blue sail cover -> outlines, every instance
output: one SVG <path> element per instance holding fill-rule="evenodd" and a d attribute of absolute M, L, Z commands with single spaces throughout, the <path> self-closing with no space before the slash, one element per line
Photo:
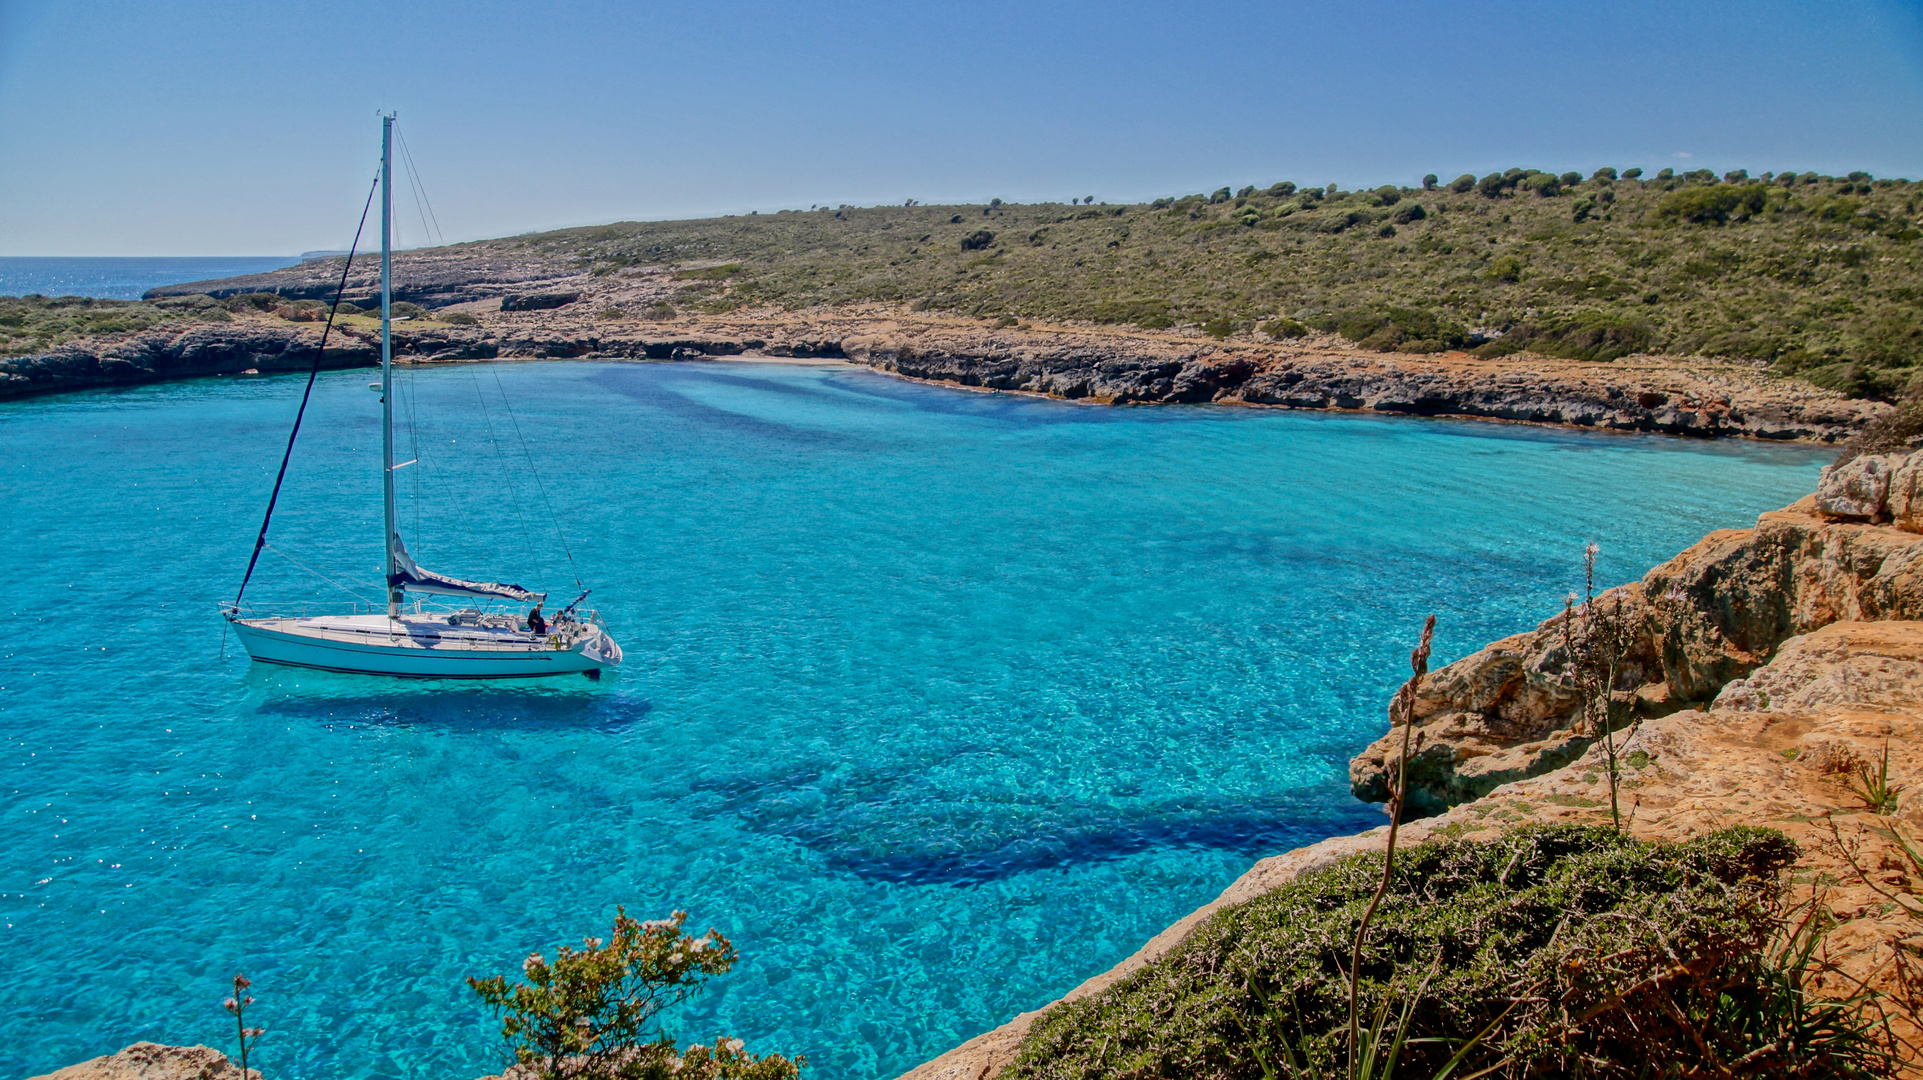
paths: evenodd
<path fill-rule="evenodd" d="M 488 582 L 475 582 L 452 578 L 419 567 L 409 555 L 397 533 L 391 539 L 397 572 L 389 576 L 389 586 L 427 593 L 455 596 L 496 597 L 523 602 L 544 601 L 546 594 L 531 592 L 517 585 Z"/>

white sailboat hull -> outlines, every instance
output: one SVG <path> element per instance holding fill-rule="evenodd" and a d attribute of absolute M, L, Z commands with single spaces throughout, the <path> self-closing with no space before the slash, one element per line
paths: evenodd
<path fill-rule="evenodd" d="M 252 659 L 260 662 L 339 672 L 419 678 L 525 678 L 580 673 L 594 676 L 621 663 L 621 650 L 597 624 L 577 624 L 545 637 L 506 627 L 450 626 L 444 618 L 424 615 L 354 615 L 311 618 L 229 618 L 235 633 Z"/>

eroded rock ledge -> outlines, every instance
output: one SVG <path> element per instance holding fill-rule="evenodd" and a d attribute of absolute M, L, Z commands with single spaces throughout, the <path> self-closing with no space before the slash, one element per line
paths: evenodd
<path fill-rule="evenodd" d="M 579 297 L 553 307 L 505 310 L 499 295 L 449 307 L 479 321 L 474 327 L 401 323 L 395 328 L 397 355 L 406 361 L 429 362 L 523 358 L 688 360 L 746 355 L 845 359 L 912 379 L 1106 404 L 1215 403 L 1472 418 L 1668 434 L 1833 442 L 1846 438 L 1889 406 L 1852 400 L 1739 363 L 1644 356 L 1598 365 L 1524 356 L 1481 361 L 1463 354 L 1408 356 L 1359 351 L 1330 336 L 1289 344 L 1212 340 L 1178 333 L 1086 326 L 995 327 L 977 320 L 875 309 L 798 312 L 766 311 L 683 317 L 667 322 L 600 318 L 598 311 L 625 311 L 655 295 L 644 282 L 616 284 L 583 276 L 535 281 L 551 297 Z M 259 370 L 305 369 L 319 326 L 251 318 L 68 344 L 44 354 L 0 361 L 0 397 Z M 326 367 L 358 366 L 378 359 L 371 334 L 336 329 Z"/>
<path fill-rule="evenodd" d="M 1702 705 L 1767 662 L 1782 642 L 1839 621 L 1923 620 L 1923 454 L 1865 456 L 1826 471 L 1818 492 L 1786 509 L 1762 515 L 1753 529 L 1717 531 L 1638 581 L 1603 594 L 1601 604 L 1620 606 L 1633 631 L 1633 645 L 1616 689 L 1646 717 Z M 1415 716 L 1424 746 L 1410 761 L 1410 811 L 1425 816 L 1480 797 L 1503 784 L 1557 770 L 1589 749 L 1590 739 L 1577 728 L 1577 699 L 1569 688 L 1560 613 L 1534 630 L 1503 639 L 1434 672 L 1419 696 Z M 1386 801 L 1387 764 L 1400 739 L 1387 734 L 1351 761 L 1354 794 L 1368 801 Z"/>

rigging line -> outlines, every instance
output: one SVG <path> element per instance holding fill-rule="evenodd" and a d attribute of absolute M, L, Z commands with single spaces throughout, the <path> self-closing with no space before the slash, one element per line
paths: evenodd
<path fill-rule="evenodd" d="M 470 373 L 484 419 L 484 426 L 495 452 L 495 464 L 504 486 L 508 489 L 523 536 L 525 546 L 531 563 L 539 561 L 537 557 L 523 508 L 518 499 L 518 491 L 506 467 L 505 458 L 491 424 L 491 418 L 478 377 L 470 366 Z"/>
<path fill-rule="evenodd" d="M 409 479 L 412 495 L 410 507 L 413 513 L 414 533 L 418 541 L 424 537 L 421 521 L 421 506 L 424 499 L 424 474 L 429 466 L 423 461 L 419 447 L 419 428 L 416 409 L 417 390 L 416 381 L 417 373 L 411 364 L 396 385 L 400 389 L 404 416 L 406 421 L 411 459 L 422 464 Z"/>
<path fill-rule="evenodd" d="M 403 160 L 410 174 L 417 199 L 426 203 L 426 214 L 423 221 L 424 229 L 427 225 L 427 218 L 433 218 L 433 229 L 438 242 L 444 246 L 446 240 L 431 206 L 431 199 L 427 194 L 424 183 L 420 178 L 404 136 L 397 128 L 397 134 L 400 138 Z"/>
<path fill-rule="evenodd" d="M 271 518 L 284 482 L 294 445 L 323 359 L 324 351 L 345 287 L 352 264 L 380 178 L 377 174 L 368 194 L 354 239 L 343 265 L 342 272 L 310 373 L 257 538 L 248 566 L 233 603 L 233 613 L 238 614 L 240 602 L 257 564 L 260 552 L 265 545 Z"/>
<path fill-rule="evenodd" d="M 578 573 L 578 567 L 573 560 L 571 552 L 547 494 L 538 469 L 534 464 L 525 439 L 520 430 L 509 400 L 498 374 L 498 366 L 490 369 L 503 399 L 503 403 L 536 483 L 556 534 L 574 574 L 576 586 L 582 586 Z"/>
<path fill-rule="evenodd" d="M 376 603 L 356 591 L 286 553 L 270 544 L 265 544 L 265 548 L 300 568 L 306 570 L 330 584 L 366 603 L 372 604 Z"/>

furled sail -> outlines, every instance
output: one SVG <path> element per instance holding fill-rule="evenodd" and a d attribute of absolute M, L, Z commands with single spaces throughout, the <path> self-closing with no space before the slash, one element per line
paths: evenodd
<path fill-rule="evenodd" d="M 421 568 L 412 560 L 398 534 L 391 534 L 393 564 L 397 571 L 389 576 L 389 587 L 427 593 L 456 596 L 498 597 L 523 602 L 544 601 L 546 593 L 535 593 L 513 584 L 467 581 L 446 576 Z"/>

